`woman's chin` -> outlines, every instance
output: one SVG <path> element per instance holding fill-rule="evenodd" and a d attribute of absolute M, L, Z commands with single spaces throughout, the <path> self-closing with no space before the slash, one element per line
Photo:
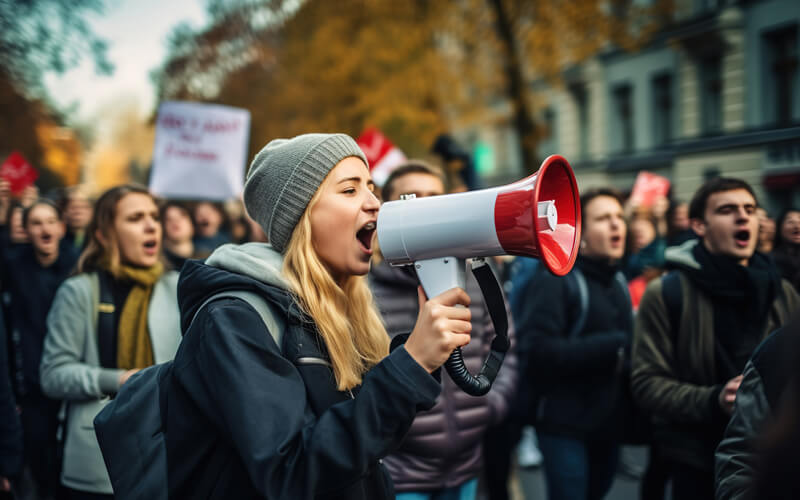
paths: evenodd
<path fill-rule="evenodd" d="M 155 265 L 158 261 L 158 256 L 152 257 L 147 257 L 141 258 L 129 261 L 123 262 L 134 267 L 143 268 L 149 268 Z"/>

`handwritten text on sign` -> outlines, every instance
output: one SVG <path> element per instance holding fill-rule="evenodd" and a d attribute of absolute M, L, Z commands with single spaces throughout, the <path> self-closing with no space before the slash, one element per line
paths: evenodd
<path fill-rule="evenodd" d="M 152 175 L 150 186 L 154 193 L 170 198 L 224 200 L 236 197 L 242 192 L 247 151 L 250 117 L 246 110 L 224 106 L 185 102 L 166 102 L 160 106 L 157 122 Z"/>

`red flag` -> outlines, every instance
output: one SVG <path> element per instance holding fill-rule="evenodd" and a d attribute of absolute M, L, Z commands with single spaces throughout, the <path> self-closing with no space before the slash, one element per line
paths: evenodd
<path fill-rule="evenodd" d="M 7 180 L 10 184 L 10 190 L 12 194 L 17 195 L 21 194 L 27 187 L 33 184 L 38 177 L 38 171 L 28 163 L 21 153 L 14 151 L 6 159 L 0 167 L 0 178 Z"/>

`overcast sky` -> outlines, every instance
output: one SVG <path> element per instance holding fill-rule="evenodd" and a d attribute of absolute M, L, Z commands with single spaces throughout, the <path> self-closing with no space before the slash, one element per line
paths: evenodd
<path fill-rule="evenodd" d="M 78 119 L 86 121 L 94 117 L 99 109 L 105 109 L 117 99 L 136 97 L 143 114 L 148 113 L 154 105 L 155 93 L 149 77 L 150 71 L 160 65 L 166 53 L 166 43 L 168 35 L 176 24 L 186 20 L 196 29 L 204 25 L 207 18 L 204 0 L 116 0 L 109 2 L 103 15 L 92 14 L 89 19 L 92 29 L 109 43 L 107 55 L 116 69 L 111 76 L 99 76 L 95 74 L 93 65 L 88 61 L 62 76 L 49 75 L 45 82 L 53 99 L 62 106 L 68 106 L 76 102 L 79 106 Z"/>

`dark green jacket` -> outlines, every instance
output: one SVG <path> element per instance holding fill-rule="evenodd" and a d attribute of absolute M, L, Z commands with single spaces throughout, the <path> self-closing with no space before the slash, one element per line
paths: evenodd
<path fill-rule="evenodd" d="M 679 325 L 675 332 L 670 324 L 670 316 L 662 296 L 662 279 L 653 280 L 647 288 L 640 304 L 634 327 L 631 386 L 634 397 L 639 405 L 653 415 L 654 438 L 661 453 L 670 459 L 698 468 L 713 470 L 715 450 L 728 419 L 719 407 L 718 396 L 722 386 L 717 379 L 712 300 L 700 290 L 681 272 L 682 304 Z M 800 298 L 790 284 L 784 279 L 781 292 L 774 301 L 763 329 L 762 339 L 785 323 L 800 304 Z"/>

